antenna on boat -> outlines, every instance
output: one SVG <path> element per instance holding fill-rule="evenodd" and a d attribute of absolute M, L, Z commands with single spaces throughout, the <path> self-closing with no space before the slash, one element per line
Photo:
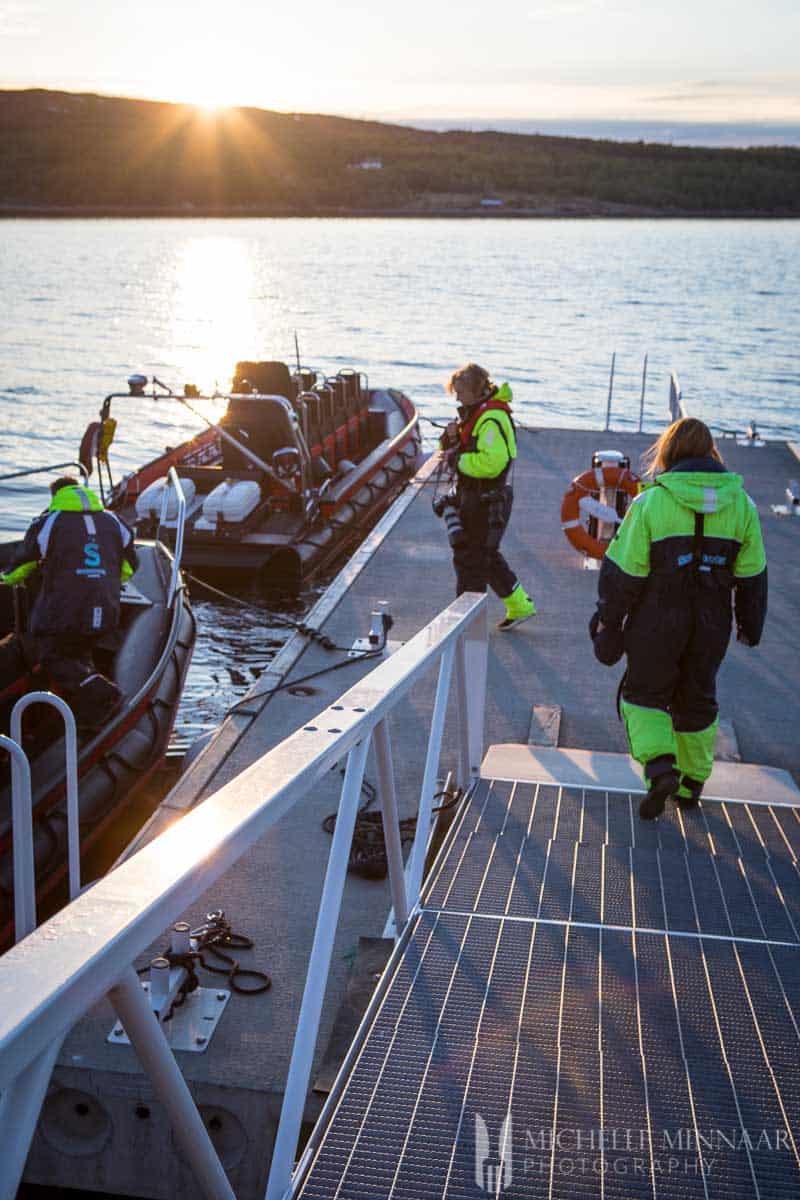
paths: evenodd
<path fill-rule="evenodd" d="M 295 329 L 294 334 L 294 338 L 296 358 L 296 367 L 298 372 L 300 371 L 301 367 L 298 338 L 297 332 Z"/>

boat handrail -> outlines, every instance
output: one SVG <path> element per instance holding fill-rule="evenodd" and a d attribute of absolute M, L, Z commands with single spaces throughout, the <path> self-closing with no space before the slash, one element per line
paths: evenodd
<path fill-rule="evenodd" d="M 68 461 L 20 470 L 0 476 L 0 482 L 3 482 L 40 473 L 50 473 L 70 467 L 77 469 L 80 473 L 83 479 L 84 484 L 88 482 L 89 474 L 84 464 L 76 460 L 70 460 Z"/>
<path fill-rule="evenodd" d="M 187 508 L 185 494 L 179 477 L 174 466 L 170 466 L 167 476 L 167 481 L 163 489 L 161 508 L 156 540 L 163 546 L 158 535 L 167 518 L 170 488 L 174 488 L 177 501 L 177 508 L 174 549 L 171 553 L 171 570 L 167 596 L 167 608 L 171 609 L 180 581 L 180 568 L 182 557 Z"/>
<path fill-rule="evenodd" d="M 418 905 L 429 839 L 446 715 L 453 677 L 457 702 L 457 781 L 465 790 L 478 774 L 483 751 L 487 658 L 486 596 L 465 593 L 312 721 L 229 782 L 0 958 L 0 1087 L 5 1096 L 24 1093 L 29 1083 L 38 1099 L 0 1128 L 0 1158 L 10 1137 L 30 1143 L 44 1092 L 42 1063 L 54 1059 L 53 1046 L 96 1003 L 107 995 L 127 1030 L 147 1074 L 173 1122 L 176 1136 L 207 1196 L 232 1198 L 233 1194 L 204 1125 L 159 1025 L 154 1022 L 132 962 L 346 756 L 347 761 L 275 1147 L 268 1196 L 283 1196 L 289 1185 L 305 1102 L 368 752 L 375 745 L 396 934 Z M 438 664 L 439 671 L 420 795 L 416 834 L 405 873 L 388 723 L 389 717 L 413 686 Z"/>
<path fill-rule="evenodd" d="M 240 441 L 228 432 L 220 423 L 212 421 L 190 403 L 190 398 L 194 400 L 230 400 L 235 394 L 216 391 L 210 395 L 204 394 L 195 390 L 187 395 L 180 395 L 153 376 L 153 388 L 152 392 L 130 393 L 112 393 L 106 396 L 101 407 L 101 421 L 110 414 L 111 401 L 115 399 L 140 399 L 145 396 L 150 399 L 169 399 L 177 401 L 202 422 L 239 451 L 257 467 L 276 482 L 282 489 L 292 495 L 296 494 L 295 489 L 275 472 L 272 467 Z M 284 397 L 277 396 L 273 398 L 286 402 Z M 156 386 L 163 388 L 161 392 L 156 391 Z"/>

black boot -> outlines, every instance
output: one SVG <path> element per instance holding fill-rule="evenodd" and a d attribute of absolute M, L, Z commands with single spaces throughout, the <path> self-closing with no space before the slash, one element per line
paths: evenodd
<path fill-rule="evenodd" d="M 680 781 L 680 788 L 672 797 L 679 806 L 683 809 L 689 809 L 697 806 L 703 789 L 704 783 L 685 775 L 683 775 Z"/>
<path fill-rule="evenodd" d="M 648 794 L 640 801 L 639 812 L 640 817 L 647 820 L 656 819 L 663 811 L 668 797 L 678 790 L 681 778 L 672 756 L 666 755 L 649 761 L 645 766 L 645 777 L 649 785 Z"/>
<path fill-rule="evenodd" d="M 71 699 L 71 704 L 79 730 L 83 732 L 95 732 L 107 724 L 120 708 L 124 699 L 123 693 L 115 683 L 100 673 L 94 673 L 84 680 Z"/>

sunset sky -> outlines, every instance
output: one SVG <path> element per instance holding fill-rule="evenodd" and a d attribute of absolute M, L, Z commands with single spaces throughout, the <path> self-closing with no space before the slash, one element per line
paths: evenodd
<path fill-rule="evenodd" d="M 406 0 L 401 4 L 311 0 L 296 4 L 269 5 L 260 0 L 138 0 L 134 3 L 101 0 L 0 0 L 0 88 L 43 87 L 192 102 L 387 117 L 585 117 L 638 119 L 797 121 L 800 117 L 800 7 L 798 0 L 569 0 L 462 0 L 458 5 L 428 0 Z"/>

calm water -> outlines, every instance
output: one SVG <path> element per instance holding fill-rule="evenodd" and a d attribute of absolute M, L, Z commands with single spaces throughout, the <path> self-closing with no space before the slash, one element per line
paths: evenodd
<path fill-rule="evenodd" d="M 767 146 L 800 146 L 800 125 L 794 122 L 694 122 L 654 120 L 550 119 L 425 118 L 401 120 L 402 124 L 424 129 L 445 130 L 457 129 L 502 131 L 520 134 L 539 134 L 560 137 L 568 137 L 720 148 L 741 148 Z"/>
<path fill-rule="evenodd" d="M 622 428 L 637 422 L 643 355 L 649 353 L 646 427 L 663 425 L 670 369 L 677 370 L 690 411 L 722 427 L 743 429 L 752 416 L 773 434 L 800 437 L 800 223 L 746 221 L 551 221 L 299 220 L 0 221 L 0 472 L 70 459 L 105 393 L 122 388 L 132 370 L 155 375 L 176 387 L 192 381 L 204 389 L 227 386 L 236 360 L 292 356 L 296 329 L 303 362 L 332 371 L 351 364 L 367 371 L 371 382 L 401 387 L 430 417 L 441 418 L 450 408 L 442 387 L 453 367 L 475 358 L 513 386 L 519 420 L 530 424 L 599 426 L 604 418 L 611 353 L 617 351 L 613 423 Z M 272 632 L 236 611 L 203 599 L 198 612 L 203 628 L 180 721 L 184 737 L 213 724 L 270 658 Z M 196 430 L 198 423 L 172 401 L 120 402 L 113 464 L 126 471 Z M 24 482 L 2 491 L 0 538 L 17 534 L 44 505 L 43 484 Z"/>

